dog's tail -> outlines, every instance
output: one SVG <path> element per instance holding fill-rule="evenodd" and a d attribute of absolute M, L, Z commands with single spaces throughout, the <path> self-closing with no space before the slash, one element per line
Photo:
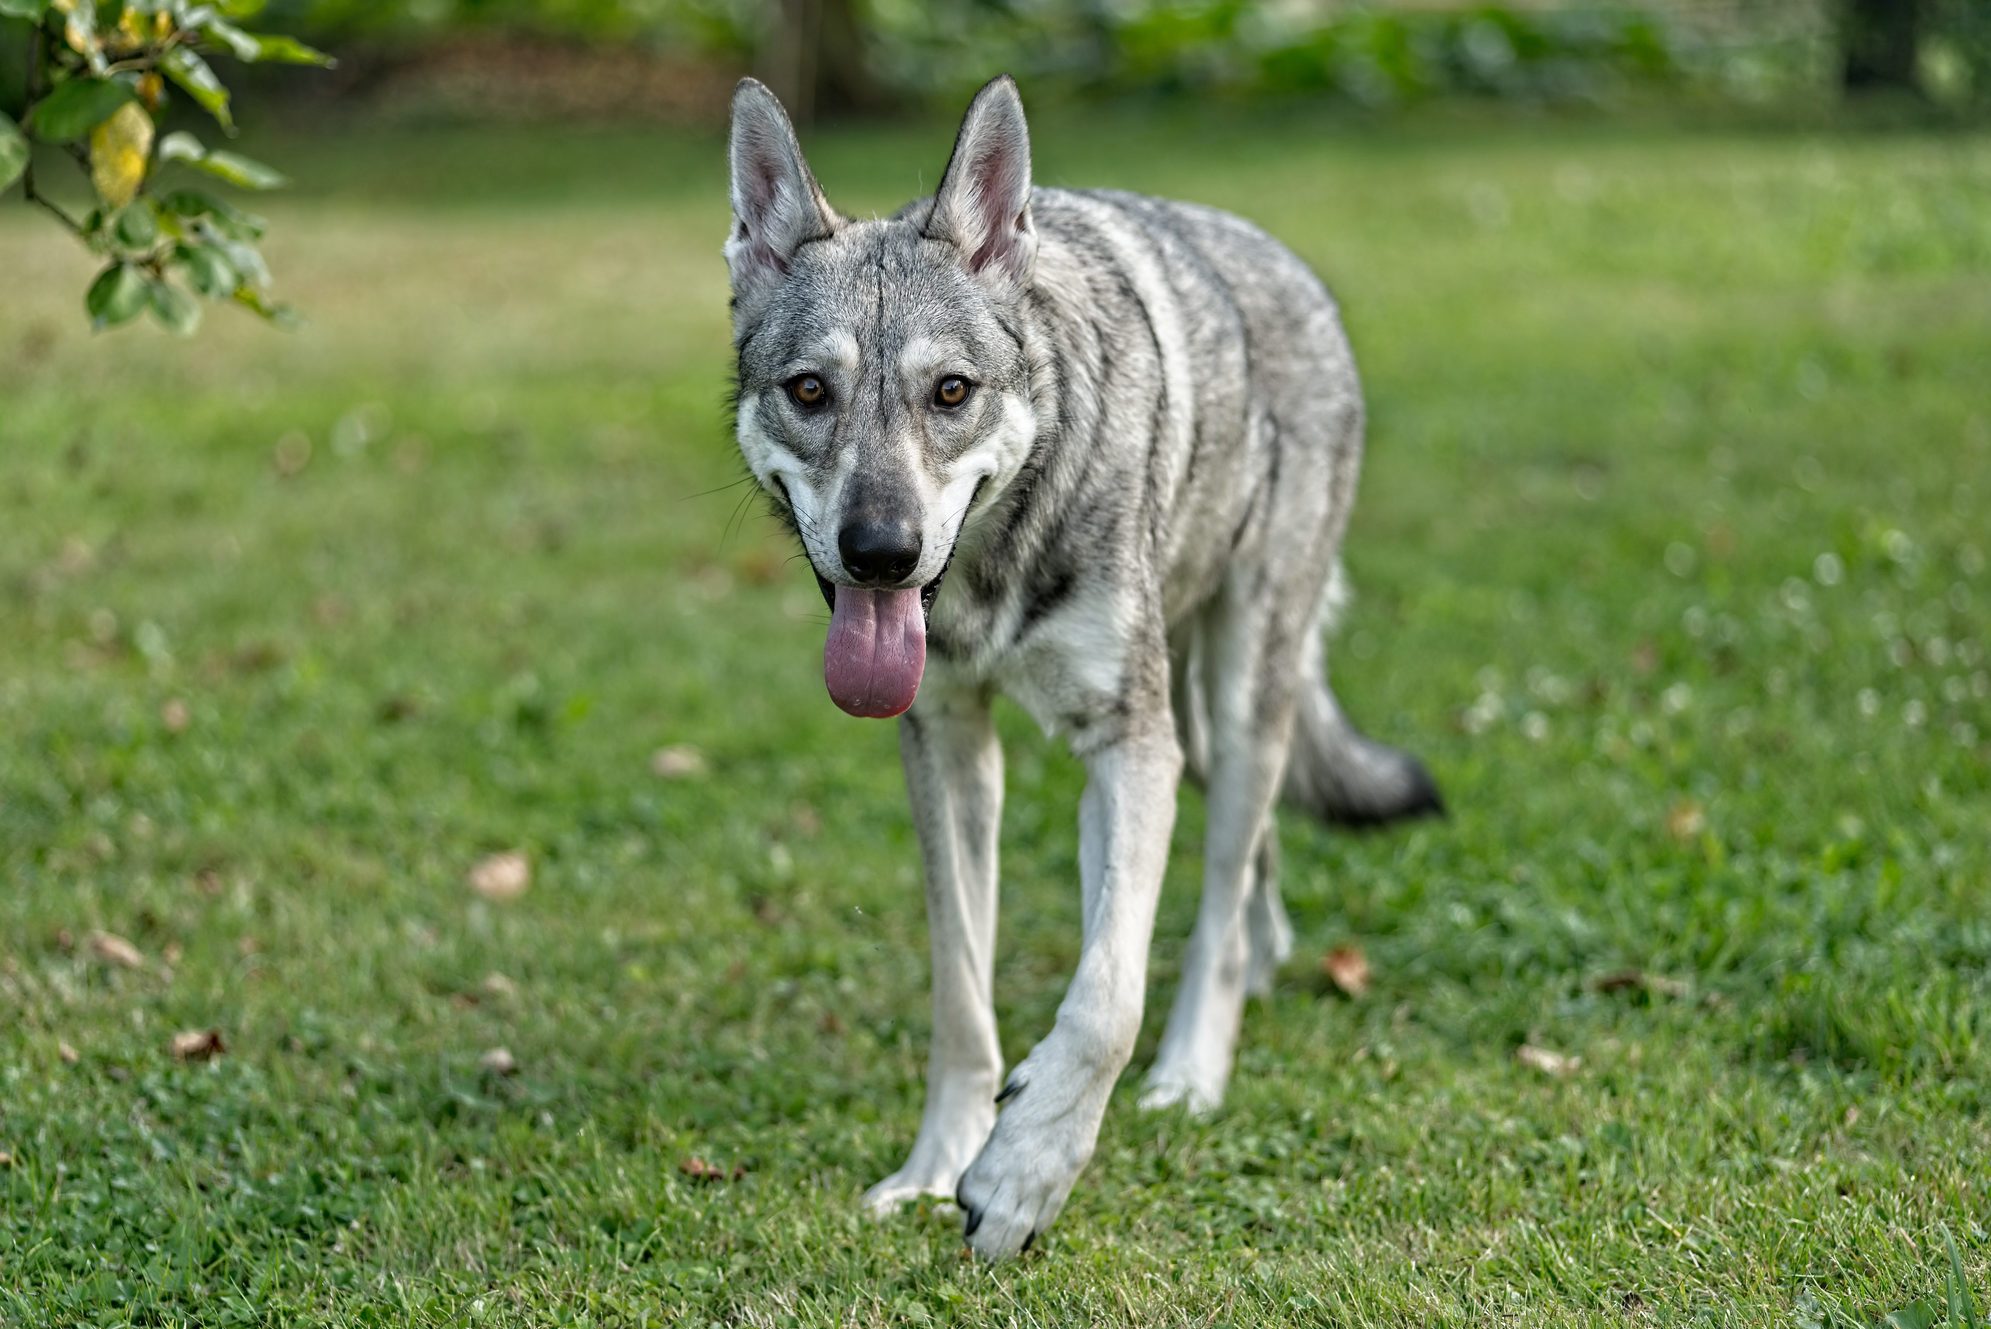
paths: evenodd
<path fill-rule="evenodd" d="M 1366 737 L 1349 721 L 1327 684 L 1323 633 L 1346 598 L 1345 579 L 1338 566 L 1331 580 L 1322 615 L 1322 630 L 1313 634 L 1303 674 L 1305 694 L 1299 705 L 1282 793 L 1283 802 L 1331 824 L 1364 827 L 1427 815 L 1443 816 L 1445 808 L 1435 782 L 1416 756 Z"/>

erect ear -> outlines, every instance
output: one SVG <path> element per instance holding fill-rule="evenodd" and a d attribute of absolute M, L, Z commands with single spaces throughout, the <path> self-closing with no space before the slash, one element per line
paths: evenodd
<path fill-rule="evenodd" d="M 1012 78 L 1003 74 L 983 87 L 968 108 L 926 227 L 929 237 L 951 241 L 961 252 L 969 272 L 1004 277 L 1020 283 L 1028 280 L 1037 243 L 1030 215 L 1031 179 L 1028 132 L 1021 100 Z"/>
<path fill-rule="evenodd" d="M 832 236 L 840 220 L 824 198 L 808 168 L 790 122 L 778 99 L 762 84 L 750 78 L 742 80 L 733 96 L 729 147 L 733 225 L 725 250 L 736 295 L 787 272 L 792 255 L 803 243 Z"/>

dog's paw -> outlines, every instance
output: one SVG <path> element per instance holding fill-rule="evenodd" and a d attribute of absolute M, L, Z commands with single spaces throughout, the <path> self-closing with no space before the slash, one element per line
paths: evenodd
<path fill-rule="evenodd" d="M 964 1214 L 964 1237 L 976 1255 L 994 1261 L 1024 1252 L 1062 1209 L 1080 1173 L 1092 1155 L 1103 1105 L 1089 1092 L 1061 1092 L 1053 1077 L 1044 1076 L 1024 1082 L 1022 1067 L 1004 1095 L 1011 1100 L 985 1147 L 961 1178 L 955 1197 Z"/>
<path fill-rule="evenodd" d="M 890 1217 L 907 1204 L 927 1198 L 936 1198 L 950 1202 L 954 1201 L 958 1180 L 955 1176 L 917 1173 L 910 1168 L 903 1168 L 867 1189 L 862 1199 L 863 1207 L 870 1216 L 880 1219 Z"/>
<path fill-rule="evenodd" d="M 1144 1110 L 1154 1111 L 1182 1107 L 1192 1115 L 1203 1116 L 1214 1112 L 1222 1105 L 1228 1076 L 1222 1072 L 1176 1062 L 1157 1062 L 1147 1076 L 1138 1104 Z"/>

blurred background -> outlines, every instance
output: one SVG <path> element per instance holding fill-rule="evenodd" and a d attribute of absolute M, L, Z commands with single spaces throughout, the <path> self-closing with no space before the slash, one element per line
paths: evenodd
<path fill-rule="evenodd" d="M 345 108 L 405 116 L 641 116 L 709 122 L 721 116 L 732 80 L 749 72 L 773 86 L 799 122 L 957 102 L 996 70 L 1012 71 L 1037 101 L 1113 98 L 1318 99 L 1375 112 L 1454 95 L 1539 106 L 1618 107 L 1674 103 L 1822 109 L 1850 94 L 1890 93 L 1957 110 L 1991 100 L 1991 10 L 1975 0 L 1541 0 L 1466 4 L 1451 0 L 1175 0 L 421 0 L 392 6 L 355 0 L 275 0 L 260 22 L 339 50 L 342 69 L 310 87 Z"/>
<path fill-rule="evenodd" d="M 9 186 L 0 213 L 0 1322 L 466 1323 L 786 1323 L 1123 1322 L 1547 1323 L 1935 1324 L 1954 1236 L 1957 1286 L 1991 1287 L 1991 923 L 1991 393 L 1991 5 L 1979 0 L 1676 0 L 1643 4 L 968 0 L 275 0 L 247 23 L 322 45 L 336 69 L 211 62 L 234 93 L 232 139 L 170 85 L 164 123 L 281 170 L 287 188 L 248 194 L 174 159 L 152 176 L 159 204 L 198 187 L 251 212 L 290 331 L 216 301 L 190 338 L 148 315 L 93 333 L 84 295 L 108 261 Z M 1012 1276 L 959 1263 L 958 1216 L 859 1225 L 855 1196 L 896 1165 L 917 1124 L 927 1036 L 925 924 L 892 727 L 849 720 L 822 695 L 820 596 L 742 472 L 729 422 L 724 107 L 742 73 L 780 90 L 831 201 L 861 216 L 933 187 L 970 91 L 1001 70 L 1020 79 L 1040 185 L 1132 188 L 1237 210 L 1315 264 L 1342 302 L 1369 398 L 1369 449 L 1346 553 L 1358 599 L 1333 649 L 1338 692 L 1363 727 L 1428 759 L 1453 816 L 1364 838 L 1286 820 L 1285 892 L 1300 938 L 1275 1000 L 1250 1011 L 1232 1100 L 1213 1122 L 1138 1117 L 1128 1082 L 1069 1214 Z M 1005 708 L 1009 758 L 997 1003 L 1012 1064 L 1048 1026 L 1077 951 L 1076 764 Z M 1195 907 L 1201 801 L 1186 794 L 1154 948 L 1149 1012 L 1166 1006 Z M 35 184 L 76 219 L 94 207 L 88 173 L 45 146 Z M 0 0 L 0 112 L 20 109 L 22 12 L 40 0 Z"/>

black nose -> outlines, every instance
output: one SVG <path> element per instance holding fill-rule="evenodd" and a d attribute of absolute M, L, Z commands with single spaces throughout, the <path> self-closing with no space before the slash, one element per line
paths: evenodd
<path fill-rule="evenodd" d="M 863 583 L 885 586 L 896 585 L 912 573 L 918 564 L 921 552 L 921 535 L 910 521 L 899 518 L 862 517 L 845 524 L 839 532 L 839 551 L 846 570 L 853 579 Z"/>

